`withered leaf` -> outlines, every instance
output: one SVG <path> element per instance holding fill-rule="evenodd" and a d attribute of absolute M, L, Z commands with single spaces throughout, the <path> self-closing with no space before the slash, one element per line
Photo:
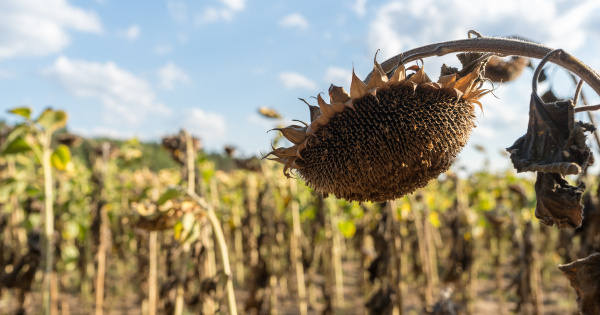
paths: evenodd
<path fill-rule="evenodd" d="M 507 148 L 514 166 L 518 172 L 538 172 L 535 188 L 537 197 L 536 215 L 543 223 L 551 226 L 555 224 L 560 228 L 581 226 L 583 206 L 579 203 L 585 186 L 582 182 L 576 187 L 569 185 L 564 176 L 571 174 L 575 175 L 580 173 L 593 163 L 593 156 L 586 142 L 585 131 L 595 131 L 594 125 L 574 121 L 574 103 L 570 100 L 544 103 L 537 94 L 537 79 L 543 65 L 548 58 L 547 56 L 538 66 L 534 75 L 532 93 L 530 103 L 529 122 L 527 133 L 516 141 L 511 147 Z"/>
<path fill-rule="evenodd" d="M 591 151 L 585 144 L 586 137 L 584 131 L 594 131 L 593 126 L 579 122 L 574 122 L 574 107 L 571 100 L 545 104 L 537 95 L 532 95 L 530 106 L 528 132 L 506 150 L 511 153 L 511 159 L 518 172 L 534 171 L 547 172 L 556 172 L 562 175 L 578 174 L 590 163 Z"/>
<path fill-rule="evenodd" d="M 585 184 L 581 183 L 577 186 L 571 186 L 559 173 L 550 173 L 538 172 L 535 188 L 537 199 L 535 215 L 542 223 L 551 226 L 555 224 L 560 228 L 565 228 L 567 227 L 576 228 L 580 226 L 583 219 L 583 206 L 580 202 L 583 193 L 585 189 Z"/>
<path fill-rule="evenodd" d="M 587 257 L 564 265 L 559 265 L 558 267 L 565 275 L 569 279 L 570 283 L 577 295 L 578 310 L 580 314 L 600 314 L 600 290 L 600 253 L 594 253 Z"/>

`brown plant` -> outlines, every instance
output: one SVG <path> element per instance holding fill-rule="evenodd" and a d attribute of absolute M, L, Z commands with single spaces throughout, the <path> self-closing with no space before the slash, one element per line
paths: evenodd
<path fill-rule="evenodd" d="M 401 64 L 394 71 L 386 74 L 375 59 L 373 74 L 365 85 L 354 73 L 349 94 L 343 88 L 332 85 L 329 90 L 331 104 L 326 103 L 321 96 L 317 96 L 318 107 L 309 104 L 311 123 L 304 126 L 294 125 L 278 129 L 294 146 L 275 148 L 267 155 L 272 155 L 274 160 L 285 165 L 284 174 L 289 177 L 289 169 L 295 169 L 311 188 L 349 200 L 378 202 L 397 198 L 426 185 L 429 181 L 448 169 L 456 156 L 466 143 L 472 130 L 475 126 L 474 104 L 481 106 L 479 99 L 490 91 L 481 88 L 481 74 L 486 59 L 477 54 L 475 58 L 462 56 L 463 70 L 457 71 L 448 68 L 437 82 L 432 82 L 424 71 L 424 66 L 412 66 L 407 69 Z M 406 70 L 416 71 L 407 76 Z"/>

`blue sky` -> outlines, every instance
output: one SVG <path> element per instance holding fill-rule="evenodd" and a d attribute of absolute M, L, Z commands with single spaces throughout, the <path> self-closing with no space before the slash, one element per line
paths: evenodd
<path fill-rule="evenodd" d="M 271 135 L 265 132 L 277 123 L 258 116 L 257 109 L 262 106 L 275 107 L 285 118 L 285 124 L 294 119 L 309 120 L 306 106 L 298 100 L 326 92 L 331 83 L 348 88 L 353 65 L 360 78 L 371 70 L 374 53 L 379 48 L 379 61 L 420 45 L 466 37 L 467 31 L 472 28 L 488 36 L 520 35 L 555 48 L 564 48 L 594 68 L 600 68 L 600 21 L 600 2 L 593 0 L 582 1 L 550 0 L 539 1 L 507 0 L 500 2 L 454 0 L 444 1 L 422 0 L 387 1 L 359 0 L 337 1 L 249 1 L 245 0 L 169 1 L 112 0 L 84 1 L 50 0 L 0 0 L 0 119 L 12 121 L 5 109 L 23 105 L 31 106 L 37 112 L 49 106 L 66 110 L 70 115 L 68 127 L 82 136 L 105 135 L 122 138 L 136 136 L 144 140 L 156 140 L 183 127 L 200 137 L 209 151 L 220 151 L 225 144 L 237 146 L 245 155 L 269 152 Z M 478 126 L 458 162 L 473 169 L 485 159 L 472 148 L 477 144 L 486 146 L 490 160 L 495 167 L 504 168 L 510 163 L 497 152 L 511 144 L 526 131 L 531 72 L 527 70 L 519 80 L 501 85 L 494 93 L 483 98 L 484 112 L 478 114 Z M 569 97 L 574 89 L 562 71 L 553 68 L 550 84 L 563 97 Z M 437 77 L 442 62 L 457 66 L 453 57 L 425 59 L 425 67 L 432 78 Z M 598 97 L 590 97 L 594 103 L 598 103 Z M 583 89 L 590 96 L 594 94 L 588 89 Z"/>

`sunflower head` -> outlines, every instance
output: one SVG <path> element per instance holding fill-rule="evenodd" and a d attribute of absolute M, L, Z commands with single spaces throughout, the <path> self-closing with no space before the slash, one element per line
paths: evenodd
<path fill-rule="evenodd" d="M 321 95 L 317 96 L 317 106 L 309 105 L 311 123 L 277 128 L 293 145 L 289 147 L 274 148 L 267 156 L 284 165 L 284 173 L 287 177 L 293 169 L 310 187 L 327 194 L 353 201 L 369 201 L 378 202 L 398 198 L 426 185 L 429 181 L 448 169 L 454 159 L 466 143 L 474 126 L 474 104 L 481 105 L 478 100 L 490 90 L 481 89 L 483 63 L 469 66 L 472 70 L 461 76 L 464 71 L 448 71 L 447 67 L 437 82 L 432 82 L 422 67 L 415 65 L 408 68 L 401 65 L 387 75 L 375 59 L 372 74 L 368 83 L 364 83 L 353 73 L 349 94 L 344 88 L 332 85 L 329 89 L 330 103 L 325 102 Z M 407 71 L 415 71 L 407 75 Z"/>

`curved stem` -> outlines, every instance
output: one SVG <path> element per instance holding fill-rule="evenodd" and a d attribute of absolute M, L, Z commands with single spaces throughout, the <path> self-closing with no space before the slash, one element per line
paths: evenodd
<path fill-rule="evenodd" d="M 473 52 L 488 53 L 492 53 L 499 56 L 520 56 L 541 59 L 554 49 L 535 43 L 513 38 L 478 37 L 473 38 L 436 43 L 416 48 L 397 55 L 387 60 L 380 65 L 386 73 L 392 70 L 397 65 L 428 57 L 437 56 L 441 56 L 452 53 Z M 596 93 L 600 95 L 600 75 L 581 61 L 568 53 L 565 52 L 550 58 L 550 61 L 570 71 L 579 77 L 591 87 Z M 368 81 L 371 75 L 370 73 L 364 81 Z"/>
<path fill-rule="evenodd" d="M 226 282 L 226 288 L 229 310 L 229 314 L 234 315 L 238 315 L 237 310 L 234 290 L 232 280 L 232 276 L 227 246 L 219 220 L 216 215 L 212 206 L 194 192 L 178 187 L 177 188 L 182 192 L 186 194 L 196 202 L 202 209 L 202 210 L 207 216 L 210 221 L 218 243 L 223 264 L 223 272 Z"/>

